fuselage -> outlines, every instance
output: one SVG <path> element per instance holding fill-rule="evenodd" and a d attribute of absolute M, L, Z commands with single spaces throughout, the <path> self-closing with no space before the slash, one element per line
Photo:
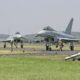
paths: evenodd
<path fill-rule="evenodd" d="M 59 32 L 54 30 L 54 31 L 43 30 L 41 31 L 36 35 L 38 36 L 46 38 L 46 37 L 50 37 L 55 38 L 55 37 L 60 38 L 67 38 L 74 39 L 75 37 L 71 35 L 67 34 L 63 32 Z"/>
<path fill-rule="evenodd" d="M 13 37 L 14 41 L 18 42 L 22 41 L 21 40 L 22 35 L 18 32 L 16 32 L 14 36 L 13 34 Z"/>

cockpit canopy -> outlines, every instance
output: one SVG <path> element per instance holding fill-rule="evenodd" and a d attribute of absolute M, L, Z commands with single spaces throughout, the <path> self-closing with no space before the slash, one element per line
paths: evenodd
<path fill-rule="evenodd" d="M 56 31 L 54 29 L 49 26 L 47 26 L 43 28 L 43 30 L 52 31 Z"/>
<path fill-rule="evenodd" d="M 16 32 L 15 34 L 20 34 L 20 32 Z"/>

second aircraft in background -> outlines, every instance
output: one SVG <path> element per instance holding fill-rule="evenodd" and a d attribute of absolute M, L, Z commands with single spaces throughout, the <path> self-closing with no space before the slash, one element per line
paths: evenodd
<path fill-rule="evenodd" d="M 22 49 L 23 47 L 23 42 L 27 41 L 27 39 L 18 32 L 15 33 L 15 34 L 11 36 L 11 35 L 7 38 L 3 40 L 0 40 L 2 42 L 4 42 L 4 47 L 5 49 L 7 45 L 6 44 L 8 41 L 11 45 L 11 51 L 13 51 L 13 45 L 15 45 L 17 49 L 17 44 L 20 43 Z"/>

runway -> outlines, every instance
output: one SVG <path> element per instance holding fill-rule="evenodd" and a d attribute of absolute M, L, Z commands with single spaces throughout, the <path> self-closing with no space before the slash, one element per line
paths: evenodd
<path fill-rule="evenodd" d="M 42 56 L 55 55 L 70 55 L 75 54 L 79 52 L 80 52 L 80 51 L 33 51 L 29 53 L 23 52 L 24 53 L 20 52 L 22 53 L 16 53 L 12 52 L 8 54 L 9 53 L 5 54 L 1 54 L 0 52 L 0 56 Z"/>
<path fill-rule="evenodd" d="M 70 51 L 66 45 L 64 49 L 62 50 L 64 51 L 60 51 L 60 50 L 55 48 L 55 47 L 54 45 L 52 51 L 47 51 L 45 50 L 45 46 L 42 44 L 27 44 L 24 48 L 20 48 L 18 45 L 18 48 L 15 48 L 14 46 L 12 53 L 11 50 L 10 46 L 9 46 L 5 48 L 2 47 L 4 46 L 0 46 L 0 56 L 41 56 L 54 55 L 70 55 L 75 54 L 79 52 L 80 52 L 80 48 L 79 50 L 80 45 L 76 45 L 77 49 L 76 47 L 74 51 Z"/>

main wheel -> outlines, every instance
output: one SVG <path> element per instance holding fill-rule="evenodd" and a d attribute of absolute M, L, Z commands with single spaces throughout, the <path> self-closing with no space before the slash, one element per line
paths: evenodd
<path fill-rule="evenodd" d="M 23 48 L 23 45 L 21 45 L 21 48 Z"/>
<path fill-rule="evenodd" d="M 4 44 L 4 48 L 6 48 L 6 44 Z"/>

